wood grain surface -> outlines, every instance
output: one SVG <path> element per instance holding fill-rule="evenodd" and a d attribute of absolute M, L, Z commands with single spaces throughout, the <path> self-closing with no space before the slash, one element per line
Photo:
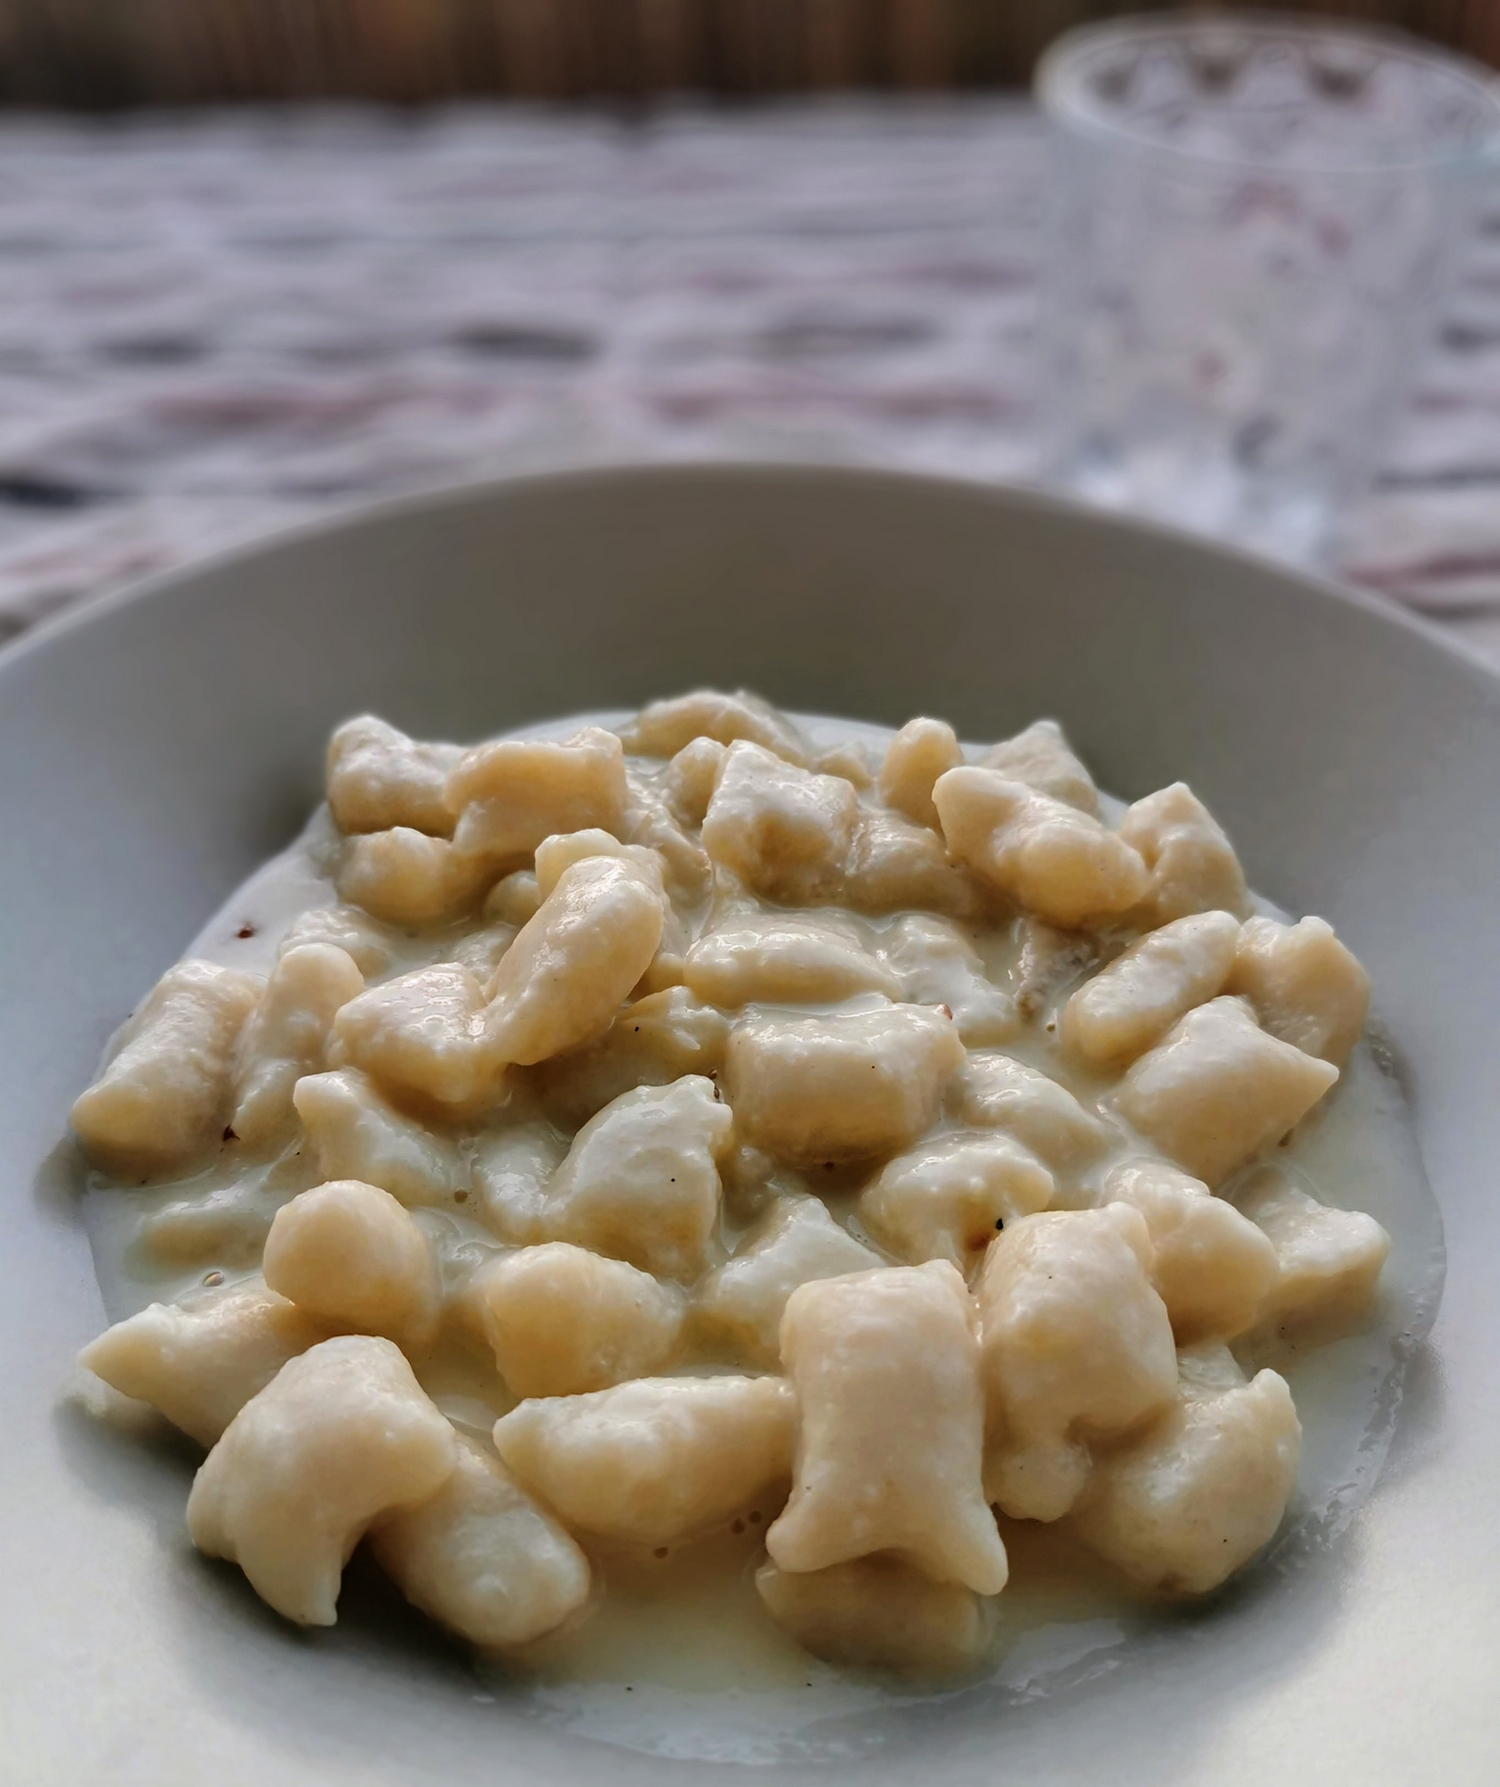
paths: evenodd
<path fill-rule="evenodd" d="M 747 94 L 860 87 L 957 88 L 1023 84 L 1044 44 L 1071 24 L 1146 8 L 1113 0 L 0 0 L 0 102 L 89 108 L 238 99 L 356 97 L 408 103 L 484 94 L 530 97 L 639 96 L 679 90 Z M 1494 0 L 1259 0 L 1259 8 L 1362 19 L 1409 30 L 1494 63 L 1500 62 L 1500 5 Z"/>

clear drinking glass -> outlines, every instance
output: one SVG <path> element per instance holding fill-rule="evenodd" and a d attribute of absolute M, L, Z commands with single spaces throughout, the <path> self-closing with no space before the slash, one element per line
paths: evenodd
<path fill-rule="evenodd" d="M 1263 16 L 1142 17 L 1072 32 L 1055 43 L 1038 70 L 1038 96 L 1055 129 L 1054 232 L 1042 331 L 1051 394 L 1045 404 L 1051 481 L 1102 503 L 1149 513 L 1294 559 L 1315 560 L 1330 549 L 1339 512 L 1368 482 L 1433 327 L 1434 311 L 1451 277 L 1481 174 L 1500 167 L 1500 98 L 1486 71 L 1397 35 Z"/>

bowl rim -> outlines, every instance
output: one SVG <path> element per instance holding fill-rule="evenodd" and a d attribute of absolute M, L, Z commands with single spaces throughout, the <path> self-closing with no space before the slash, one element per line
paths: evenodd
<path fill-rule="evenodd" d="M 1239 543 L 1221 540 L 1157 518 L 1100 507 L 1069 495 L 1023 483 L 901 467 L 797 459 L 717 458 L 691 461 L 629 459 L 451 481 L 420 490 L 342 504 L 327 513 L 242 540 L 84 598 L 36 622 L 0 646 L 0 677 L 34 654 L 47 651 L 81 627 L 179 590 L 197 579 L 363 527 L 517 495 L 595 491 L 644 483 L 819 482 L 835 486 L 922 490 L 1051 515 L 1104 533 L 1119 530 L 1212 560 L 1218 559 L 1275 574 L 1308 594 L 1395 626 L 1473 673 L 1500 698 L 1500 668 L 1470 643 L 1454 638 L 1410 608 L 1327 573 L 1292 565 Z"/>

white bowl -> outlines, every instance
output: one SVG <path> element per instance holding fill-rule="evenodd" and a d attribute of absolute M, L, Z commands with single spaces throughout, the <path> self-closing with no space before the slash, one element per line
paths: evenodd
<path fill-rule="evenodd" d="M 324 1635 L 296 1634 L 188 1548 L 182 1521 L 187 1455 L 94 1423 L 63 1394 L 74 1352 L 103 1325 L 65 1134 L 66 1112 L 111 1029 L 238 880 L 289 836 L 317 795 L 323 737 L 340 717 L 368 707 L 419 733 L 470 737 L 564 711 L 627 705 L 699 682 L 752 686 L 784 705 L 889 722 L 938 711 L 970 738 L 997 737 L 1042 712 L 1060 716 L 1107 786 L 1129 797 L 1188 778 L 1236 838 L 1253 884 L 1285 906 L 1327 914 L 1368 964 L 1406 1074 L 1426 1162 L 1448 1228 L 1451 1269 L 1435 1332 L 1416 1354 L 1384 1478 L 1353 1527 L 1294 1573 L 1260 1572 L 1102 1678 L 1016 1706 L 981 1688 L 939 1704 L 895 1702 L 849 1738 L 850 1761 L 787 1757 L 774 1779 L 975 1782 L 1466 1784 L 1494 1780 L 1500 1650 L 1500 1293 L 1500 1096 L 1495 1088 L 1500 1015 L 1500 678 L 1361 597 L 1211 546 L 1021 493 L 858 471 L 706 468 L 622 471 L 504 483 L 387 507 L 153 583 L 89 615 L 43 630 L 0 658 L 0 1159 L 7 1215 L 0 1241 L 0 1774 L 25 1786 L 216 1781 L 222 1787 L 703 1781 L 742 1776 L 733 1763 L 664 1761 L 569 1736 L 483 1690 L 466 1656 L 367 1606 Z"/>

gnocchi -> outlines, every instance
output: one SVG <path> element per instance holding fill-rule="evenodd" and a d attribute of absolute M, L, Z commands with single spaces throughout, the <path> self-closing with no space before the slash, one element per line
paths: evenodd
<path fill-rule="evenodd" d="M 71 1124 L 91 1163 L 119 1177 L 147 1177 L 186 1167 L 211 1142 L 229 1111 L 234 1055 L 240 1032 L 260 999 L 261 984 L 250 977 L 207 961 L 187 961 L 167 971 L 126 1027 L 120 1046 L 95 1082 L 73 1102 Z"/>
<path fill-rule="evenodd" d="M 735 1254 L 706 1278 L 694 1301 L 698 1319 L 732 1336 L 751 1362 L 773 1370 L 780 1362 L 780 1323 L 788 1298 L 802 1283 L 875 1269 L 884 1264 L 880 1256 L 835 1220 L 820 1199 L 810 1196 L 779 1197 L 743 1239 Z"/>
<path fill-rule="evenodd" d="M 343 723 L 331 736 L 326 758 L 326 788 L 330 810 L 339 829 L 347 834 L 374 833 L 401 826 L 437 837 L 449 837 L 455 820 L 445 798 L 448 774 L 461 754 L 459 747 L 440 743 L 419 743 L 375 716 L 364 715 Z"/>
<path fill-rule="evenodd" d="M 79 1362 L 123 1395 L 149 1403 L 173 1425 L 206 1447 L 215 1443 L 242 1407 L 272 1381 L 287 1362 L 328 1336 L 315 1319 L 263 1285 L 248 1284 L 202 1294 L 179 1305 L 155 1304 L 113 1326 L 82 1351 Z"/>
<path fill-rule="evenodd" d="M 470 1296 L 499 1371 L 511 1393 L 520 1398 L 568 1396 L 601 1389 L 629 1379 L 649 1376 L 667 1363 L 676 1346 L 686 1307 L 682 1294 L 635 1267 L 565 1242 L 550 1242 L 499 1256 L 478 1272 Z"/>
<path fill-rule="evenodd" d="M 1099 1463 L 1076 1521 L 1084 1541 L 1131 1576 L 1149 1586 L 1176 1592 L 1203 1593 L 1215 1588 L 1259 1550 L 1275 1533 L 1294 1482 L 1302 1434 L 1287 1383 L 1267 1368 L 1247 1384 L 1226 1348 L 1211 1347 L 1181 1356 L 1181 1389 L 1174 1403 L 1141 1439 Z"/>
<path fill-rule="evenodd" d="M 424 1394 L 399 1348 L 387 1339 L 353 1336 L 325 1340 L 287 1363 L 235 1416 L 198 1471 L 188 1502 L 188 1529 L 203 1552 L 238 1563 L 256 1591 L 272 1608 L 301 1625 L 333 1625 L 343 1568 L 358 1541 L 379 1518 L 426 1500 L 443 1487 L 455 1468 L 457 1445 L 451 1426 Z"/>
<path fill-rule="evenodd" d="M 623 1544 L 654 1547 L 683 1541 L 776 1490 L 790 1474 L 797 1400 L 782 1377 L 723 1376 L 641 1379 L 589 1394 L 526 1401 L 495 1424 L 494 1441 L 501 1459 L 569 1524 L 581 1531 Z"/>
<path fill-rule="evenodd" d="M 587 727 L 561 742 L 506 740 L 482 745 L 463 754 L 448 773 L 444 800 L 457 817 L 452 839 L 459 854 L 509 864 L 533 854 L 547 836 L 596 827 L 617 836 L 626 808 L 627 790 L 623 749 L 619 738 L 597 727 Z"/>
<path fill-rule="evenodd" d="M 73 1111 L 74 1131 L 158 1301 L 121 1319 L 83 1352 L 82 1364 L 210 1449 L 188 1497 L 189 1533 L 295 1623 L 332 1623 L 345 1562 L 361 1539 L 407 1600 L 461 1638 L 521 1660 L 574 1655 L 602 1606 L 650 1594 L 653 1569 L 724 1570 L 725 1608 L 838 1667 L 957 1679 L 991 1667 L 1004 1636 L 1010 1537 L 1045 1522 L 1157 1594 L 1203 1593 L 1251 1560 L 1281 1524 L 1300 1458 L 1294 1389 L 1273 1367 L 1370 1321 L 1392 1240 L 1372 1218 L 1329 1201 L 1301 1137 L 1359 1055 L 1370 981 L 1326 922 L 1254 916 L 1234 847 L 1185 783 L 1123 807 L 1102 793 L 1056 722 L 1044 719 L 984 750 L 924 716 L 872 747 L 847 729 L 790 720 L 753 695 L 698 691 L 541 737 L 430 745 L 363 715 L 330 741 L 322 840 L 300 857 L 299 900 L 251 956 L 217 944 L 162 977 Z"/>
<path fill-rule="evenodd" d="M 372 1549 L 376 1559 L 413 1604 L 459 1636 L 484 1647 L 516 1647 L 555 1629 L 588 1604 L 592 1575 L 586 1555 L 558 1521 L 522 1490 L 493 1454 L 460 1435 L 452 1475 L 434 1497 L 385 1517 L 372 1532 Z"/>
<path fill-rule="evenodd" d="M 426 1239 L 404 1207 L 387 1192 L 355 1180 L 333 1181 L 298 1195 L 278 1211 L 266 1239 L 263 1268 L 267 1286 L 331 1329 L 383 1335 L 412 1347 L 427 1341 L 437 1320 L 439 1287 L 435 1267 Z"/>
<path fill-rule="evenodd" d="M 939 1582 L 960 1584 L 986 1596 L 1000 1593 L 1007 1579 L 1008 1560 L 981 1483 L 984 1411 L 976 1312 L 960 1275 L 944 1261 L 811 1282 L 792 1292 L 781 1322 L 781 1355 L 801 1409 L 791 1499 L 765 1539 L 771 1560 L 785 1572 L 813 1571 L 885 1551 L 907 1558 Z"/>
<path fill-rule="evenodd" d="M 839 891 L 860 808 L 854 787 L 842 778 L 805 771 L 757 744 L 741 741 L 730 745 L 701 828 L 703 846 L 715 864 L 734 874 L 754 892 L 783 903 L 806 904 L 829 900 Z"/>
<path fill-rule="evenodd" d="M 468 1188 L 471 1171 L 454 1139 L 408 1116 L 389 1102 L 369 1076 L 354 1068 L 302 1076 L 292 1087 L 292 1103 L 324 1179 L 354 1179 L 380 1187 L 408 1206 L 445 1201 Z"/>
<path fill-rule="evenodd" d="M 1087 1482 L 1093 1465 L 1092 1443 L 1124 1435 L 1166 1406 L 1176 1389 L 1176 1358 L 1168 1311 L 1150 1280 L 1153 1252 L 1148 1226 L 1138 1211 L 1119 1202 L 1097 1210 L 1038 1213 L 1017 1221 L 995 1240 L 986 1257 L 978 1292 L 990 1427 L 986 1456 L 986 1491 L 1011 1516 L 1053 1521 L 1070 1512 Z"/>
<path fill-rule="evenodd" d="M 926 1007 L 882 1002 L 878 1007 L 825 1018 L 747 1017 L 730 1032 L 725 1071 L 726 1088 L 738 1127 L 749 1142 L 800 1165 L 876 1157 L 911 1143 L 935 1121 L 947 1086 L 964 1061 L 963 1045 L 949 1016 Z"/>
<path fill-rule="evenodd" d="M 347 952 L 333 944 L 310 943 L 295 947 L 280 956 L 257 1005 L 239 1037 L 235 1098 L 230 1124 L 238 1139 L 254 1149 L 277 1141 L 295 1122 L 293 1095 L 297 1080 L 321 1070 L 331 1024 L 338 1011 L 364 991 L 364 977 Z"/>
<path fill-rule="evenodd" d="M 1136 1061 L 1120 1084 L 1116 1103 L 1122 1115 L 1171 1159 L 1213 1187 L 1269 1143 L 1291 1131 L 1339 1078 L 1339 1069 L 1263 1032 L 1245 1002 L 1224 995 L 1186 1014 L 1157 1047 Z"/>

